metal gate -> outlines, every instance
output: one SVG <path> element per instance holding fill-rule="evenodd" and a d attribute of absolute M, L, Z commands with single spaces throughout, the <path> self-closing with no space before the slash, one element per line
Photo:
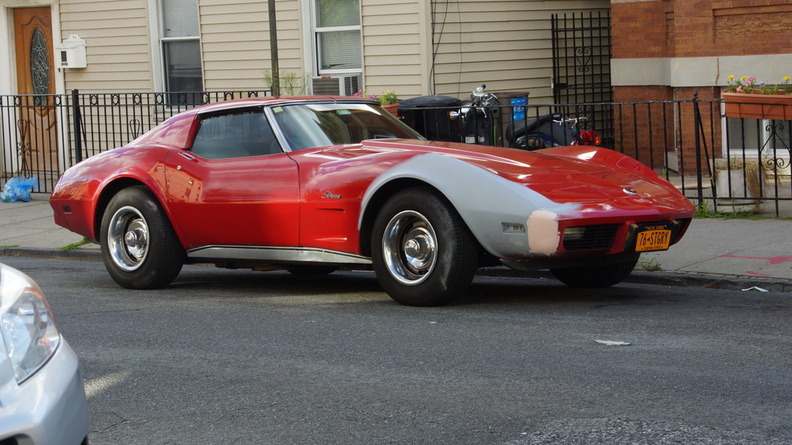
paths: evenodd
<path fill-rule="evenodd" d="M 612 106 L 606 104 L 613 101 L 613 93 L 610 74 L 611 46 L 611 23 L 609 10 L 577 14 L 552 14 L 553 86 L 554 103 L 559 105 L 563 114 L 586 118 L 578 123 L 581 130 L 592 128 L 604 136 L 613 136 L 613 119 Z M 563 107 L 567 104 L 588 104 L 585 106 Z M 591 103 L 603 103 L 602 107 L 593 107 Z"/>

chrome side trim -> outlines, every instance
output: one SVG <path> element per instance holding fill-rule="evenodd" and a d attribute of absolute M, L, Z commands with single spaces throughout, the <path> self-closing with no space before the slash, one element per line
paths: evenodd
<path fill-rule="evenodd" d="M 215 246 L 205 246 L 187 251 L 187 256 L 191 259 L 210 260 L 215 261 L 220 260 L 259 261 L 267 263 L 316 263 L 349 264 L 370 265 L 372 262 L 370 258 L 350 253 L 314 248 L 264 246 Z"/>

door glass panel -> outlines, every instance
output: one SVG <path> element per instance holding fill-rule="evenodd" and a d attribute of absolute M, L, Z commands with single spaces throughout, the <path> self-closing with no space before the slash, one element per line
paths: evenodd
<path fill-rule="evenodd" d="M 30 55 L 30 62 L 31 78 L 34 94 L 39 95 L 48 94 L 50 82 L 49 78 L 50 68 L 50 61 L 45 37 L 41 29 L 36 28 L 33 33 L 31 38 Z"/>

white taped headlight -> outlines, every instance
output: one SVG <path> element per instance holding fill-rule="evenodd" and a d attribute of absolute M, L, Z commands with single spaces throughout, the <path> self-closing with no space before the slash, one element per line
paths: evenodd
<path fill-rule="evenodd" d="M 8 356 L 17 382 L 21 383 L 41 368 L 54 353 L 60 342 L 60 335 L 48 303 L 41 290 L 31 278 L 13 268 L 0 264 L 0 332 L 5 343 Z"/>

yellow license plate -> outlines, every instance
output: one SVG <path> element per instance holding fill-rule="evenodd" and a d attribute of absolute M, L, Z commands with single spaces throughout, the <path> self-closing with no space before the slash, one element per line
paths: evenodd
<path fill-rule="evenodd" d="M 668 249 L 670 245 L 671 235 L 671 230 L 649 230 L 637 233 L 636 251 L 639 252 L 662 250 Z"/>

